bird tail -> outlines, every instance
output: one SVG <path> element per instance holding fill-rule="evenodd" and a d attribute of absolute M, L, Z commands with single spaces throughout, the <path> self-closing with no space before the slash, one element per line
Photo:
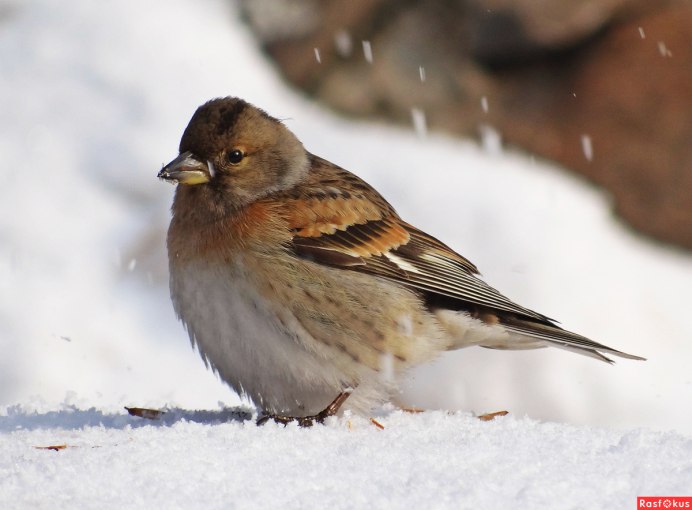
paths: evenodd
<path fill-rule="evenodd" d="M 517 316 L 519 315 L 486 310 L 458 311 L 440 308 L 433 311 L 451 340 L 447 348 L 452 350 L 476 345 L 490 349 L 515 350 L 537 349 L 547 347 L 555 347 L 587 356 L 609 363 L 614 363 L 606 354 L 634 360 L 644 360 L 644 358 L 623 352 L 593 341 L 581 335 L 563 329 L 547 318 L 539 319 Z"/>
<path fill-rule="evenodd" d="M 480 345 L 484 347 L 498 349 L 515 349 L 538 348 L 546 346 L 556 347 L 600 360 L 609 363 L 614 362 L 604 354 L 614 355 L 623 358 L 635 360 L 646 360 L 644 358 L 617 350 L 591 340 L 581 335 L 565 330 L 554 324 L 528 320 L 512 316 L 500 317 L 500 324 L 510 335 L 510 339 L 500 344 Z"/>

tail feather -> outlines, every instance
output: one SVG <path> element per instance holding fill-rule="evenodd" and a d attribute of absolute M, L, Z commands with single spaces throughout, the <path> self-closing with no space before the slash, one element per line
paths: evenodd
<path fill-rule="evenodd" d="M 556 325 L 524 320 L 514 317 L 503 317 L 499 321 L 508 332 L 526 337 L 530 337 L 544 342 L 548 345 L 591 357 L 609 363 L 614 363 L 611 359 L 602 353 L 614 355 L 623 358 L 635 360 L 645 360 L 645 358 L 623 352 L 593 341 L 581 335 L 563 329 Z"/>
<path fill-rule="evenodd" d="M 458 311 L 442 308 L 437 308 L 432 311 L 449 336 L 451 341 L 447 348 L 451 350 L 472 346 L 480 346 L 485 348 L 503 350 L 522 350 L 555 347 L 583 355 L 609 363 L 614 363 L 606 354 L 634 360 L 645 360 L 645 358 L 623 352 L 591 340 L 581 335 L 563 329 L 548 319 L 541 320 L 488 310 Z"/>

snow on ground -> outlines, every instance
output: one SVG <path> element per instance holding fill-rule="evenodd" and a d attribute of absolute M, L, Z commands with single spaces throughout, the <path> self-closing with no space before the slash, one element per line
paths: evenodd
<path fill-rule="evenodd" d="M 692 440 L 674 433 L 639 430 L 627 432 L 535 421 L 527 418 L 504 417 L 485 423 L 467 414 L 449 415 L 441 411 L 414 415 L 395 412 L 378 418 L 385 430 L 381 430 L 362 418 L 332 420 L 327 426 L 309 429 L 271 424 L 259 427 L 223 412 L 200 414 L 178 411 L 161 427 L 140 419 L 90 410 L 36 417 L 24 414 L 0 419 L 3 455 L 0 459 L 0 502 L 21 502 L 27 508 L 400 508 L 552 508 L 635 508 L 638 495 L 672 495 L 689 494 L 692 471 Z M 61 451 L 40 450 L 33 447 L 68 445 Z M 25 428 L 11 432 L 14 424 Z"/>
<path fill-rule="evenodd" d="M 485 149 L 472 143 L 433 134 L 422 140 L 411 130 L 341 120 L 288 89 L 261 55 L 232 7 L 219 0 L 84 1 L 8 0 L 0 2 L 0 176 L 0 453 L 0 507 L 108 506 L 246 506 L 245 502 L 356 506 L 363 502 L 400 506 L 411 498 L 437 506 L 606 507 L 630 507 L 636 494 L 689 492 L 692 383 L 692 317 L 689 312 L 692 258 L 639 239 L 611 217 L 607 197 L 559 169 L 520 154 Z M 413 405 L 478 413 L 507 409 L 511 416 L 484 424 L 465 414 L 383 415 L 384 432 L 357 418 L 351 431 L 343 421 L 307 431 L 234 422 L 217 424 L 240 400 L 205 369 L 173 315 L 168 298 L 164 238 L 173 188 L 154 178 L 161 165 L 176 155 L 179 136 L 195 108 L 209 98 L 231 94 L 241 96 L 283 119 L 310 150 L 358 173 L 381 191 L 406 219 L 440 238 L 476 263 L 490 283 L 521 303 L 562 321 L 563 325 L 619 349 L 650 358 L 647 362 L 620 361 L 613 367 L 557 350 L 503 352 L 474 349 L 453 353 L 413 373 L 403 392 Z M 122 405 L 181 408 L 180 417 L 160 427 L 123 416 Z M 56 453 L 31 447 L 63 442 L 74 447 Z M 191 409 L 208 409 L 201 419 Z"/>

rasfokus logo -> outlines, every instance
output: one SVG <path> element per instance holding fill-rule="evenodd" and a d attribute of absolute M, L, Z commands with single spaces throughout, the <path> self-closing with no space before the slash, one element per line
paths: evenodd
<path fill-rule="evenodd" d="M 637 509 L 692 509 L 692 496 L 641 496 L 637 498 Z"/>

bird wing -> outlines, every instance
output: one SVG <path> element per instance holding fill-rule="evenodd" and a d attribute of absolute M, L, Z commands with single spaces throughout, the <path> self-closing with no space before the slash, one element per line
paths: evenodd
<path fill-rule="evenodd" d="M 478 277 L 478 271 L 475 265 L 432 236 L 403 221 L 394 210 L 373 188 L 356 176 L 322 159 L 313 157 L 313 168 L 329 170 L 314 173 L 311 180 L 293 195 L 283 198 L 287 219 L 293 234 L 291 248 L 297 256 L 322 264 L 349 269 L 388 279 L 423 292 L 511 313 L 541 321 L 551 321 L 547 317 L 516 304 Z"/>
<path fill-rule="evenodd" d="M 434 237 L 401 220 L 393 208 L 371 187 L 354 175 L 314 156 L 313 167 L 328 166 L 328 173 L 319 173 L 294 196 L 284 197 L 286 215 L 293 237 L 289 247 L 298 257 L 325 265 L 369 274 L 395 282 L 420 292 L 427 303 L 464 310 L 474 310 L 474 305 L 482 308 L 481 320 L 490 313 L 493 319 L 500 322 L 508 331 L 538 339 L 552 345 L 584 354 L 606 361 L 611 361 L 597 351 L 602 351 L 633 359 L 643 359 L 613 349 L 561 328 L 550 318 L 515 303 L 482 280 L 475 265 Z"/>
<path fill-rule="evenodd" d="M 298 256 L 327 265 L 346 268 L 391 280 L 408 287 L 473 304 L 513 313 L 543 321 L 550 319 L 511 301 L 478 277 L 475 266 L 431 236 L 395 218 L 383 218 L 347 225 L 340 225 L 332 232 L 322 232 L 317 235 L 303 236 L 298 229 L 293 237 L 292 248 Z"/>

